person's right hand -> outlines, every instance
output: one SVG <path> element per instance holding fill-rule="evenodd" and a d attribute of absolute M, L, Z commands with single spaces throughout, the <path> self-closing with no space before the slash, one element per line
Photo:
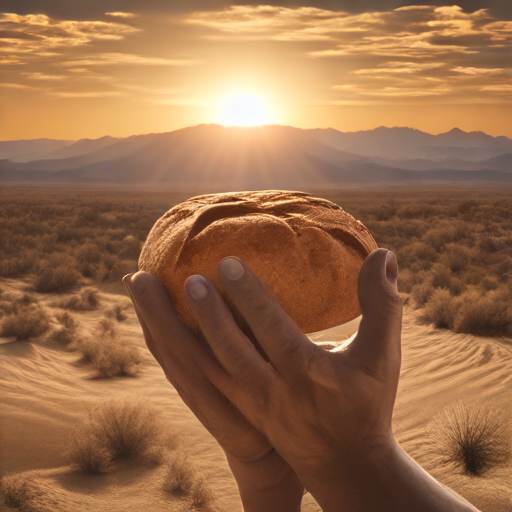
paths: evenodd
<path fill-rule="evenodd" d="M 215 285 L 203 276 L 194 276 L 187 279 L 185 289 L 191 307 L 199 321 L 201 329 L 223 368 L 202 367 L 206 376 L 269 441 L 294 470 L 325 512 L 376 511 L 410 512 L 475 510 L 466 502 L 437 483 L 398 447 L 392 433 L 391 420 L 398 385 L 401 359 L 402 300 L 397 288 L 397 260 L 393 252 L 378 248 L 367 256 L 359 273 L 358 293 L 362 316 L 357 336 L 342 350 L 329 353 L 313 343 L 299 328 L 246 263 L 235 257 L 224 258 L 219 265 L 219 274 L 227 291 L 250 328 L 251 334 L 267 357 L 268 362 L 238 326 Z M 194 289 L 199 292 L 199 300 L 194 298 Z"/>

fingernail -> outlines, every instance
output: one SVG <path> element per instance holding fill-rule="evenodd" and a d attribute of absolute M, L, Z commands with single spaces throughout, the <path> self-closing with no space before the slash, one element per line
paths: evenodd
<path fill-rule="evenodd" d="M 128 292 L 130 292 L 130 290 L 129 283 L 132 275 L 134 275 L 134 273 L 132 273 L 125 275 L 122 279 L 122 281 L 124 285 Z"/>
<path fill-rule="evenodd" d="M 206 300 L 209 295 L 210 291 L 210 286 L 207 280 L 203 276 L 199 275 L 194 275 L 187 280 L 187 288 L 190 295 L 194 300 L 202 302 Z"/>
<path fill-rule="evenodd" d="M 234 257 L 227 257 L 222 260 L 219 264 L 219 269 L 224 277 L 232 281 L 236 281 L 240 279 L 244 275 L 245 271 L 244 267 L 240 260 Z"/>
<path fill-rule="evenodd" d="M 388 251 L 387 255 L 386 256 L 386 273 L 387 277 L 393 280 L 397 279 L 398 268 L 396 255 L 391 251 Z"/>

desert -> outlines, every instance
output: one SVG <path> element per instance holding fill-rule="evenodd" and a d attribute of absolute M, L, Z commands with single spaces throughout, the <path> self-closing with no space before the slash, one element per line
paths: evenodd
<path fill-rule="evenodd" d="M 2 477 L 2 507 L 8 511 L 85 511 L 194 510 L 242 511 L 240 498 L 222 450 L 181 400 L 147 349 L 133 308 L 120 279 L 136 269 L 141 245 L 156 219 L 171 207 L 205 190 L 121 190 L 47 185 L 38 187 L 12 184 L 1 189 L 2 255 L 0 267 L 1 357 L 0 469 Z M 432 475 L 483 511 L 512 511 L 512 465 L 510 460 L 512 393 L 512 206 L 509 190 L 437 186 L 419 187 L 398 186 L 359 190 L 303 190 L 338 204 L 368 227 L 379 245 L 396 252 L 399 267 L 398 286 L 403 300 L 402 369 L 392 428 L 401 447 Z M 311 341 L 333 351 L 354 337 L 360 318 L 340 326 L 310 334 Z M 483 435 L 480 454 L 458 457 L 454 451 L 453 418 L 459 419 L 454 432 L 473 439 Z M 303 498 L 303 511 L 321 510 L 308 493 Z M 100 446 L 97 441 L 104 435 L 109 441 Z"/>

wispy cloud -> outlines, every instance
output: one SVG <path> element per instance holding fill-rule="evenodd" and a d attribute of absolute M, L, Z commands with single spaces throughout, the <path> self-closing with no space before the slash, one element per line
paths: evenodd
<path fill-rule="evenodd" d="M 63 75 L 50 75 L 39 72 L 24 72 L 23 74 L 26 78 L 34 80 L 61 80 L 65 78 L 67 78 Z"/>
<path fill-rule="evenodd" d="M 157 57 L 143 56 L 131 54 L 119 53 L 102 53 L 104 54 L 91 55 L 85 58 L 70 60 L 61 64 L 68 67 L 77 66 L 116 65 L 141 65 L 164 66 L 186 66 L 198 64 L 200 61 L 192 59 L 173 59 Z"/>
<path fill-rule="evenodd" d="M 131 18 L 138 17 L 138 15 L 133 13 L 123 12 L 109 12 L 105 13 L 105 14 L 110 16 L 124 18 Z"/>
<path fill-rule="evenodd" d="M 482 75 L 491 75 L 502 74 L 505 70 L 502 68 L 483 68 L 469 67 L 458 66 L 452 69 L 453 71 L 467 75 L 473 75 L 471 76 Z"/>

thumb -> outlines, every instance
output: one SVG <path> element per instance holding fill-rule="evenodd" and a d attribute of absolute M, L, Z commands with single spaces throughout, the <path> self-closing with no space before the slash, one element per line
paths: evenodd
<path fill-rule="evenodd" d="M 391 251 L 379 247 L 368 255 L 361 268 L 358 280 L 358 294 L 362 317 L 357 335 L 347 349 L 349 354 L 355 357 L 371 371 L 377 372 L 382 366 L 388 369 L 390 364 L 400 366 L 401 352 L 402 300 L 397 288 L 397 277 L 398 267 L 396 255 Z"/>

